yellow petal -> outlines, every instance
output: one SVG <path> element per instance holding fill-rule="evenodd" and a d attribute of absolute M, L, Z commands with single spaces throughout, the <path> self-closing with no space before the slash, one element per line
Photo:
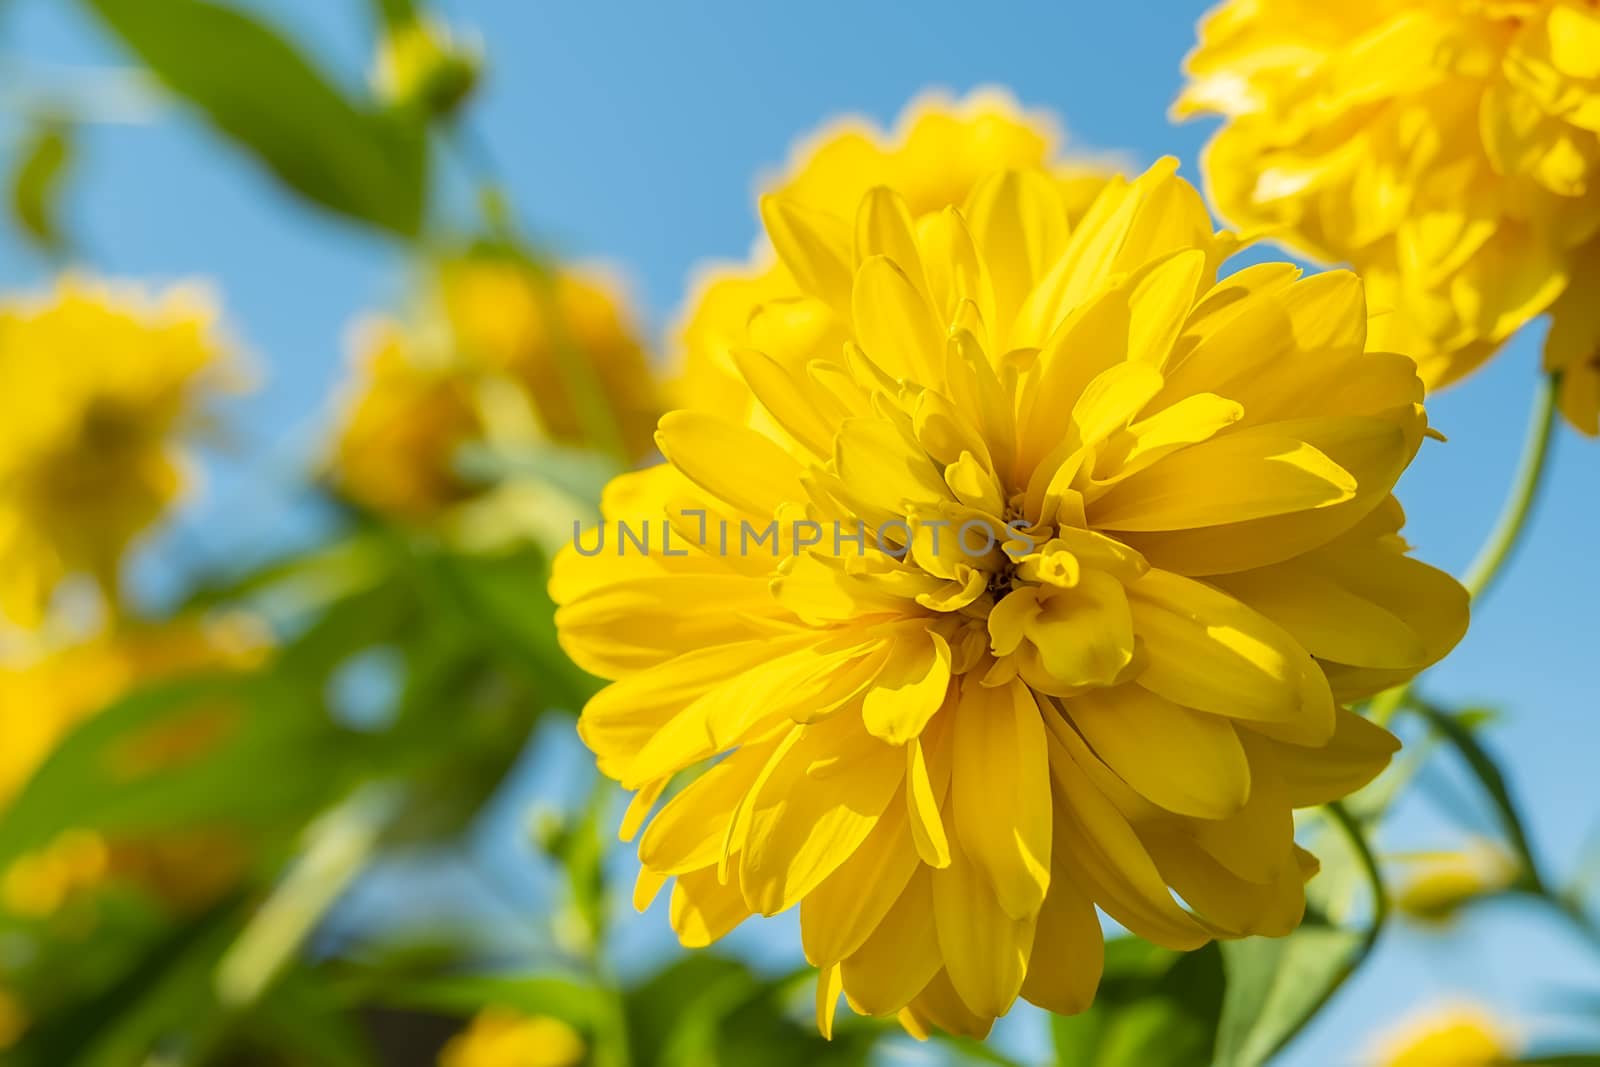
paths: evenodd
<path fill-rule="evenodd" d="M 703 948 L 724 936 L 751 914 L 736 882 L 725 885 L 719 880 L 716 869 L 712 867 L 678 876 L 670 901 L 669 920 L 684 948 Z"/>
<path fill-rule="evenodd" d="M 899 265 L 881 254 L 867 259 L 855 273 L 851 304 L 856 337 L 870 358 L 892 376 L 936 385 L 944 362 L 944 336 L 927 299 Z"/>
<path fill-rule="evenodd" d="M 927 871 L 917 870 L 874 931 L 855 952 L 843 961 L 842 979 L 850 1001 L 866 1014 L 882 1016 L 899 1011 L 919 992 L 942 966 L 938 943 L 931 933 L 934 923 L 931 883 Z"/>
<path fill-rule="evenodd" d="M 939 948 L 952 984 L 964 1004 L 975 1016 L 994 1018 L 1005 1014 L 1019 994 L 1033 945 L 1035 918 L 1014 919 L 1005 912 L 979 865 L 964 852 L 958 838 L 951 841 L 951 865 L 932 872 L 933 906 Z"/>
<path fill-rule="evenodd" d="M 948 788 L 950 773 L 949 745 L 943 742 L 942 733 L 934 735 L 933 731 L 925 731 L 921 737 L 913 738 L 907 743 L 907 800 L 909 821 L 915 847 L 923 862 L 936 869 L 948 866 L 950 859 L 950 848 L 941 810 Z"/>
<path fill-rule="evenodd" d="M 1166 810 L 1203 819 L 1222 819 L 1239 811 L 1249 799 L 1251 779 L 1249 765 L 1238 738 L 1226 719 L 1182 707 L 1135 684 L 1087 692 L 1064 703 L 1067 715 L 1096 753 L 1135 790 Z"/>
<path fill-rule="evenodd" d="M 1352 499 L 1358 486 L 1354 476 L 1307 442 L 1266 429 L 1221 435 L 1173 453 L 1151 467 L 1123 481 L 1093 503 L 1090 520 L 1096 528 L 1137 532 L 1204 527 L 1327 507 Z"/>
<path fill-rule="evenodd" d="M 799 482 L 800 466 L 787 453 L 763 435 L 708 414 L 677 410 L 662 417 L 655 439 L 664 456 L 693 482 L 721 500 L 750 515 L 770 518 L 784 502 L 806 500 L 806 495 Z"/>
<path fill-rule="evenodd" d="M 1166 947 L 1187 951 L 1208 942 L 1211 934 L 1172 899 L 1168 887 L 1129 823 L 1085 775 L 1079 763 L 1095 759 L 1065 723 L 1049 732 L 1052 776 L 1056 786 L 1056 821 L 1064 853 L 1074 858 L 1074 875 L 1092 894 L 1096 904 L 1133 933 Z"/>
<path fill-rule="evenodd" d="M 802 942 L 807 960 L 819 968 L 836 962 L 854 953 L 880 924 L 918 866 L 918 855 L 912 842 L 909 820 L 904 806 L 891 801 L 875 827 L 852 856 L 803 899 L 800 911 Z"/>
<path fill-rule="evenodd" d="M 1104 938 L 1097 913 L 1088 894 L 1073 882 L 1069 873 L 1071 860 L 1057 855 L 1049 893 L 1039 914 L 1035 937 L 1037 949 L 1031 956 L 1021 995 L 1030 1002 L 1054 1014 L 1069 1015 L 1083 1011 L 1092 1003 L 1102 974 L 1104 957 Z"/>
<path fill-rule="evenodd" d="M 798 740 L 780 757 L 751 799 L 749 828 L 743 842 L 740 882 L 751 908 L 767 916 L 791 907 L 848 859 L 875 826 L 904 779 L 904 755 L 894 747 L 877 741 L 845 715 L 797 728 Z"/>
<path fill-rule="evenodd" d="M 1354 712 L 1338 708 L 1334 735 L 1320 747 L 1304 747 L 1267 740 L 1262 743 L 1285 783 L 1288 802 L 1298 809 L 1344 798 L 1369 783 L 1387 766 L 1401 744 L 1391 733 Z"/>
<path fill-rule="evenodd" d="M 866 693 L 862 707 L 862 717 L 868 732 L 892 744 L 903 744 L 918 734 L 944 703 L 951 677 L 951 650 L 943 637 L 928 630 L 914 629 L 890 647 L 888 661 Z"/>
<path fill-rule="evenodd" d="M 1013 918 L 1025 919 L 1037 914 L 1050 884 L 1051 806 L 1048 760 L 1043 724 L 1033 696 L 1026 686 L 1017 682 L 995 688 L 965 683 L 955 706 L 950 801 L 961 848 L 987 879 L 1002 909 Z"/>
<path fill-rule="evenodd" d="M 1333 701 L 1325 676 L 1307 653 L 1278 626 L 1230 596 L 1201 583 L 1153 569 L 1129 589 L 1136 631 L 1143 640 L 1148 660 L 1138 684 L 1178 704 L 1221 715 L 1268 725 L 1306 743 L 1320 743 L 1333 733 Z"/>

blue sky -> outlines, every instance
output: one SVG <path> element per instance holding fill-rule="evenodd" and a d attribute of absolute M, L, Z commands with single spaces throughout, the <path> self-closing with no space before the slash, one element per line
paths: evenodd
<path fill-rule="evenodd" d="M 1206 125 L 1171 126 L 1165 118 L 1200 4 L 1133 0 L 1112 4 L 771 4 L 460 0 L 440 6 L 455 23 L 476 26 L 489 46 L 490 72 L 472 124 L 527 222 L 559 253 L 607 262 L 629 279 L 643 322 L 658 333 L 670 320 L 696 262 L 742 256 L 757 233 L 751 192 L 758 175 L 784 162 L 792 139 L 844 111 L 888 121 L 921 88 L 1004 84 L 1027 106 L 1053 110 L 1083 147 L 1121 152 L 1140 164 L 1175 153 L 1192 179 Z M 297 204 L 195 123 L 169 109 L 140 124 L 102 124 L 87 130 L 68 208 L 89 268 L 118 277 L 209 279 L 221 295 L 230 323 L 266 372 L 264 388 L 236 405 L 242 430 L 232 456 L 214 465 L 210 492 L 186 515 L 178 541 L 157 548 L 143 570 L 152 588 L 172 584 L 180 552 L 262 550 L 298 534 L 282 507 L 325 422 L 351 319 L 398 299 L 406 279 L 398 248 Z M 1510 573 L 1454 656 L 1424 683 L 1438 697 L 1490 703 L 1505 713 L 1489 735 L 1530 815 L 1537 845 L 1559 878 L 1573 872 L 1598 810 L 1594 770 L 1600 743 L 1593 664 L 1600 596 L 1600 444 L 1562 430 L 1537 521 Z M 1501 1003 L 1537 1035 L 1566 1029 L 1536 1004 L 1540 989 L 1600 982 L 1600 960 L 1569 944 L 1560 930 L 1521 908 L 1498 906 L 1472 918 L 1451 942 L 1401 928 L 1284 1062 L 1311 1067 L 1348 1062 L 1372 1031 L 1419 1003 L 1464 995 Z M 1429 443 L 1400 488 L 1419 556 L 1459 573 L 1495 516 L 1519 446 L 1537 363 L 1537 327 L 1508 348 L 1491 368 L 1430 403 L 1432 420 L 1451 440 Z M 58 80 L 74 65 L 121 63 L 116 51 L 63 0 L 15 0 L 0 7 L 0 56 Z M 255 0 L 348 80 L 363 76 L 369 44 L 366 5 L 356 0 Z M 1440 842 L 1451 820 L 1420 799 L 1405 804 L 1379 846 L 1400 851 Z M 49 271 L 6 234 L 0 240 L 0 285 L 37 287 Z M 1011 1036 L 1026 1049 L 1031 1022 L 1021 1021 Z M 1477 811 L 1454 811 L 1452 819 L 1484 822 Z"/>

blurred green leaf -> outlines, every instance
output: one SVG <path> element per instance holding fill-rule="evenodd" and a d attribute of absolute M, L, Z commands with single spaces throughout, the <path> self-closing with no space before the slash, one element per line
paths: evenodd
<path fill-rule="evenodd" d="M 1283 939 L 1258 937 L 1224 943 L 1221 950 L 1226 976 L 1226 993 L 1218 1026 L 1215 1063 L 1220 1067 L 1255 1067 L 1268 1061 L 1305 1023 L 1354 968 L 1362 953 L 1366 936 L 1363 932 L 1340 929 L 1310 919 L 1297 930 Z"/>
<path fill-rule="evenodd" d="M 371 0 L 372 6 L 383 24 L 389 26 L 404 25 L 416 17 L 417 7 L 415 0 Z"/>
<path fill-rule="evenodd" d="M 199 108 L 218 130 L 251 152 L 287 185 L 314 202 L 340 213 L 411 238 L 420 230 L 426 203 L 427 144 L 420 123 L 348 100 L 285 38 L 245 14 L 206 0 L 85 0 L 89 7 L 173 91 Z"/>
<path fill-rule="evenodd" d="M 487 1006 L 499 1006 L 527 1015 L 555 1016 L 581 1029 L 593 1030 L 609 1019 L 609 992 L 576 975 L 463 973 L 422 977 L 372 976 L 375 999 L 388 1006 L 414 1009 L 466 1017 Z"/>
<path fill-rule="evenodd" d="M 1057 1063 L 1067 1067 L 1193 1067 L 1210 1062 L 1223 995 L 1224 979 L 1221 955 L 1214 944 L 1186 954 L 1167 950 L 1136 938 L 1120 938 L 1107 942 L 1105 972 L 1093 1006 L 1076 1016 L 1054 1016 L 1052 1025 Z"/>
<path fill-rule="evenodd" d="M 1304 921 L 1291 935 L 1279 938 L 1256 937 L 1224 943 L 1221 950 L 1228 985 L 1217 1033 L 1215 1067 L 1259 1067 L 1290 1042 L 1373 950 L 1391 907 L 1364 825 L 1337 801 L 1321 807 L 1329 827 L 1338 831 L 1345 847 L 1336 853 L 1331 876 L 1358 870 L 1366 879 L 1373 913 L 1365 931 L 1332 924 L 1309 904 Z M 1316 888 L 1307 895 L 1322 899 L 1327 894 Z"/>
<path fill-rule="evenodd" d="M 60 252 L 67 242 L 60 225 L 57 212 L 59 196 L 73 156 L 70 127 L 60 121 L 44 120 L 37 123 L 20 147 L 17 162 L 11 177 L 12 210 L 22 232 L 45 252 Z"/>
<path fill-rule="evenodd" d="M 210 999 L 208 977 L 213 964 L 229 940 L 241 912 L 238 900 L 222 903 L 207 914 L 172 931 L 123 968 L 96 993 L 35 1023 L 7 1063 L 25 1067 L 123 1067 L 150 1062 L 157 1047 L 180 1051 L 189 1058 L 219 1038 L 226 1020 Z"/>
<path fill-rule="evenodd" d="M 53 750 L 0 820 L 0 868 L 70 827 L 133 834 L 194 826 L 291 829 L 322 806 L 348 782 L 348 750 L 340 744 L 342 733 L 297 689 L 267 675 L 214 675 L 194 677 L 137 690 L 83 723 Z M 184 737 L 191 729 L 217 730 L 215 740 L 203 752 L 169 761 L 159 754 L 164 739 Z"/>
<path fill-rule="evenodd" d="M 631 1062 L 640 1067 L 744 1067 L 748 1064 L 776 1067 L 857 1067 L 868 1062 L 872 1047 L 887 1030 L 879 1022 L 842 1015 L 831 1042 L 819 1036 L 814 1025 L 814 971 L 809 968 L 774 980 L 759 977 L 738 961 L 699 953 L 677 961 L 625 995 Z"/>
<path fill-rule="evenodd" d="M 1478 740 L 1473 724 L 1484 720 L 1482 709 L 1470 709 L 1458 712 L 1436 705 L 1413 694 L 1408 698 L 1410 705 L 1424 717 L 1432 729 L 1454 748 L 1490 798 L 1507 840 L 1523 867 L 1520 887 L 1535 893 L 1546 893 L 1546 886 L 1517 806 L 1498 764 Z"/>

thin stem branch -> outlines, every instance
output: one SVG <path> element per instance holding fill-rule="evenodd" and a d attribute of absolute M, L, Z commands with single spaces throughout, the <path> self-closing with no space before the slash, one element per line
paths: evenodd
<path fill-rule="evenodd" d="M 1356 963 L 1370 953 L 1388 919 L 1391 905 L 1376 859 L 1359 824 L 1340 802 L 1335 801 L 1326 805 L 1333 822 L 1346 837 L 1355 852 L 1369 883 L 1373 897 L 1373 912 L 1370 925 Z"/>
<path fill-rule="evenodd" d="M 1475 604 L 1486 595 L 1517 548 L 1537 499 L 1550 452 L 1560 381 L 1560 373 L 1554 372 L 1542 378 L 1529 420 L 1523 453 L 1507 497 L 1497 522 L 1468 569 L 1463 582 Z"/>

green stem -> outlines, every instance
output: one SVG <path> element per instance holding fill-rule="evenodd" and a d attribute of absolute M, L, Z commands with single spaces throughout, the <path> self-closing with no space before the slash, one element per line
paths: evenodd
<path fill-rule="evenodd" d="M 1325 805 L 1333 821 L 1346 837 L 1354 850 L 1368 880 L 1373 896 L 1373 915 L 1363 944 L 1351 971 L 1370 953 L 1387 921 L 1390 911 L 1390 900 L 1375 857 L 1359 824 L 1340 802 L 1335 801 Z"/>
<path fill-rule="evenodd" d="M 1522 456 L 1507 498 L 1494 528 L 1469 567 L 1463 582 L 1475 604 L 1483 598 L 1499 576 L 1518 545 L 1537 498 L 1547 464 L 1555 424 L 1560 378 L 1559 371 L 1544 377 L 1536 394 Z"/>
<path fill-rule="evenodd" d="M 1429 725 L 1455 749 L 1476 777 L 1490 798 L 1507 841 L 1523 868 L 1523 888 L 1538 895 L 1549 895 L 1549 889 L 1542 875 L 1518 808 L 1498 767 L 1472 734 L 1451 712 L 1419 697 L 1411 696 L 1407 703 L 1422 715 Z"/>

